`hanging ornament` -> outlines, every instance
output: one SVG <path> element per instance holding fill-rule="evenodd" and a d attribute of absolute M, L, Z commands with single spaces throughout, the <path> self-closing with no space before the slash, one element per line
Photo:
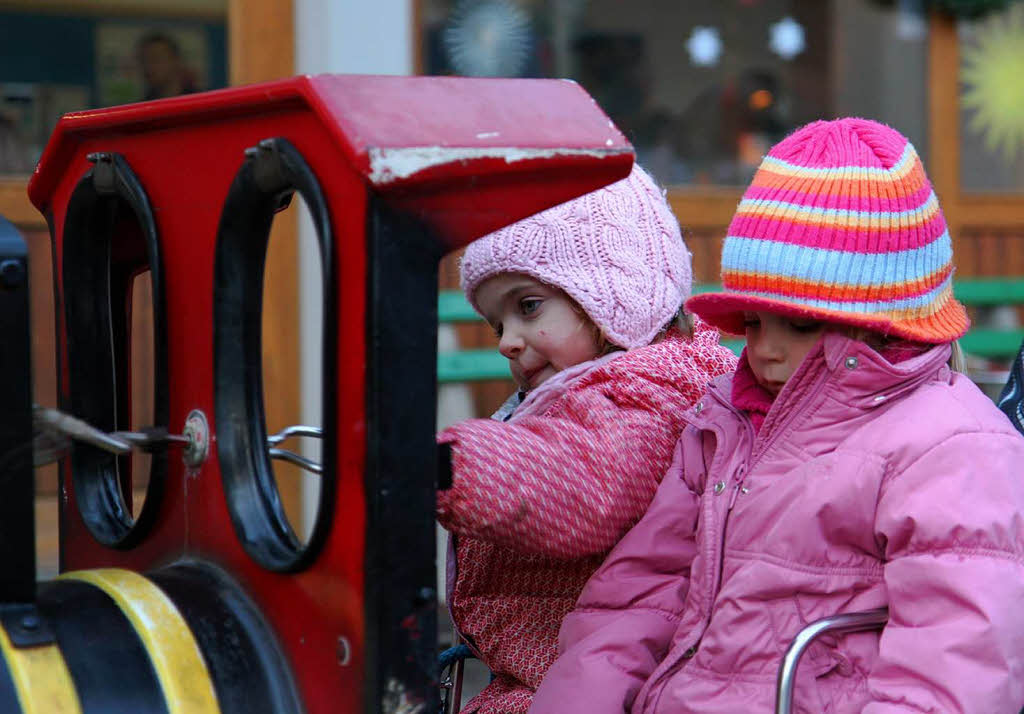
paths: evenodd
<path fill-rule="evenodd" d="M 805 48 L 805 35 L 803 27 L 791 17 L 786 17 L 770 26 L 770 49 L 785 60 L 789 60 L 801 53 Z"/>
<path fill-rule="evenodd" d="M 963 107 L 972 113 L 968 123 L 969 129 L 983 136 L 987 148 L 1010 163 L 1024 146 L 1024 88 L 1020 85 L 1024 74 L 1024 5 L 1018 4 L 1002 15 L 986 20 L 976 28 L 973 41 L 963 43 L 961 51 L 962 62 L 960 76 L 965 88 L 961 96 Z"/>
<path fill-rule="evenodd" d="M 526 12 L 511 0 L 460 0 L 453 11 L 443 34 L 443 43 L 451 65 L 456 74 L 465 76 L 510 77 L 518 76 L 525 68 L 528 60 L 530 47 L 530 20 Z"/>
<path fill-rule="evenodd" d="M 701 26 L 695 26 L 692 31 L 686 45 L 692 63 L 698 66 L 712 66 L 717 63 L 722 51 L 722 43 L 717 29 L 713 27 Z"/>

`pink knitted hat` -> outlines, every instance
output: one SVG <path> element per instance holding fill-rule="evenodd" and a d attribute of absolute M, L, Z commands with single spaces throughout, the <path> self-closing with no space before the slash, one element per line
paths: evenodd
<path fill-rule="evenodd" d="M 628 349 L 648 344 L 678 311 L 691 289 L 690 255 L 681 237 L 679 226 L 661 191 L 641 168 L 635 165 L 628 178 L 535 215 L 483 237 L 469 245 L 461 261 L 461 285 L 471 305 L 480 312 L 474 296 L 479 285 L 488 278 L 505 272 L 522 273 L 561 289 L 577 302 L 610 342 Z"/>
<path fill-rule="evenodd" d="M 952 295 L 952 245 L 943 214 L 915 149 L 905 137 L 885 125 L 864 119 L 848 118 L 807 124 L 775 146 L 764 159 L 736 211 L 723 246 L 721 275 L 724 292 L 698 295 L 688 300 L 686 308 L 728 333 L 743 334 L 743 311 L 767 311 L 836 322 L 927 343 L 949 342 L 965 334 L 969 324 L 964 308 Z"/>

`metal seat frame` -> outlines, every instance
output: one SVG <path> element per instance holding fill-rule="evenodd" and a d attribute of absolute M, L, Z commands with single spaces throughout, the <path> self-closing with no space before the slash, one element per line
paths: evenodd
<path fill-rule="evenodd" d="M 797 667 L 801 658 L 807 649 L 817 638 L 829 633 L 848 633 L 881 629 L 888 620 L 888 609 L 884 607 L 863 612 L 838 614 L 815 621 L 803 628 L 792 641 L 785 654 L 779 668 L 777 683 L 775 714 L 791 714 Z M 442 678 L 441 686 L 445 691 L 443 714 L 459 714 L 461 706 L 464 660 L 459 659 L 452 663 L 446 676 Z"/>
<path fill-rule="evenodd" d="M 791 643 L 784 656 L 778 672 L 775 710 L 776 714 L 791 714 L 796 672 L 800 659 L 809 646 L 819 637 L 828 633 L 847 633 L 879 629 L 884 626 L 888 619 L 888 609 L 884 607 L 863 612 L 839 614 L 823 618 L 811 623 L 800 631 Z"/>

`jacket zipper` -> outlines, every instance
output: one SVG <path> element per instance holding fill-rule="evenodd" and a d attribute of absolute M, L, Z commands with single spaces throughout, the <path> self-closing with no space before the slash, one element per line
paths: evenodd
<path fill-rule="evenodd" d="M 786 429 L 803 410 L 799 408 L 807 401 L 807 397 L 800 399 L 795 403 L 787 405 L 786 411 L 771 426 L 771 433 L 758 444 L 756 437 L 750 463 L 751 468 L 767 453 L 777 440 L 780 434 L 784 433 Z M 829 373 L 827 369 L 821 372 L 807 388 L 805 394 L 816 394 L 821 391 L 820 387 L 830 377 Z"/>

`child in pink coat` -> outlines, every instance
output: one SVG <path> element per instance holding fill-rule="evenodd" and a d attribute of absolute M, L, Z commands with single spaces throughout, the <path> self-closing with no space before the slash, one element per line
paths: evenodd
<path fill-rule="evenodd" d="M 881 631 L 822 637 L 807 650 L 796 673 L 795 710 L 806 714 L 890 714 L 918 712 L 1018 714 L 1024 696 L 1024 439 L 967 377 L 950 368 L 969 320 L 953 296 L 951 240 L 936 198 L 912 144 L 888 127 L 859 118 L 809 124 L 775 146 L 764 160 L 730 225 L 722 256 L 723 292 L 692 297 L 686 306 L 710 324 L 748 338 L 736 373 L 718 378 L 685 418 L 689 421 L 650 509 L 591 578 L 560 632 L 560 654 L 535 697 L 533 714 L 766 714 L 773 711 L 777 671 L 786 648 L 803 626 L 827 616 L 888 606 L 889 621 Z"/>
<path fill-rule="evenodd" d="M 736 358 L 718 343 L 718 332 L 681 312 L 692 282 L 689 255 L 663 195 L 646 173 L 636 166 L 628 178 L 482 238 L 467 249 L 461 265 L 462 286 L 471 304 L 494 327 L 519 389 L 492 420 L 473 419 L 444 430 L 437 439 L 451 448 L 453 483 L 437 497 L 439 520 L 453 535 L 455 560 L 449 560 L 449 605 L 457 629 L 495 675 L 492 683 L 463 710 L 485 714 L 524 714 L 555 653 L 558 628 L 586 580 L 620 536 L 638 520 L 650 502 L 684 424 L 683 415 L 714 377 L 732 370 Z"/>

